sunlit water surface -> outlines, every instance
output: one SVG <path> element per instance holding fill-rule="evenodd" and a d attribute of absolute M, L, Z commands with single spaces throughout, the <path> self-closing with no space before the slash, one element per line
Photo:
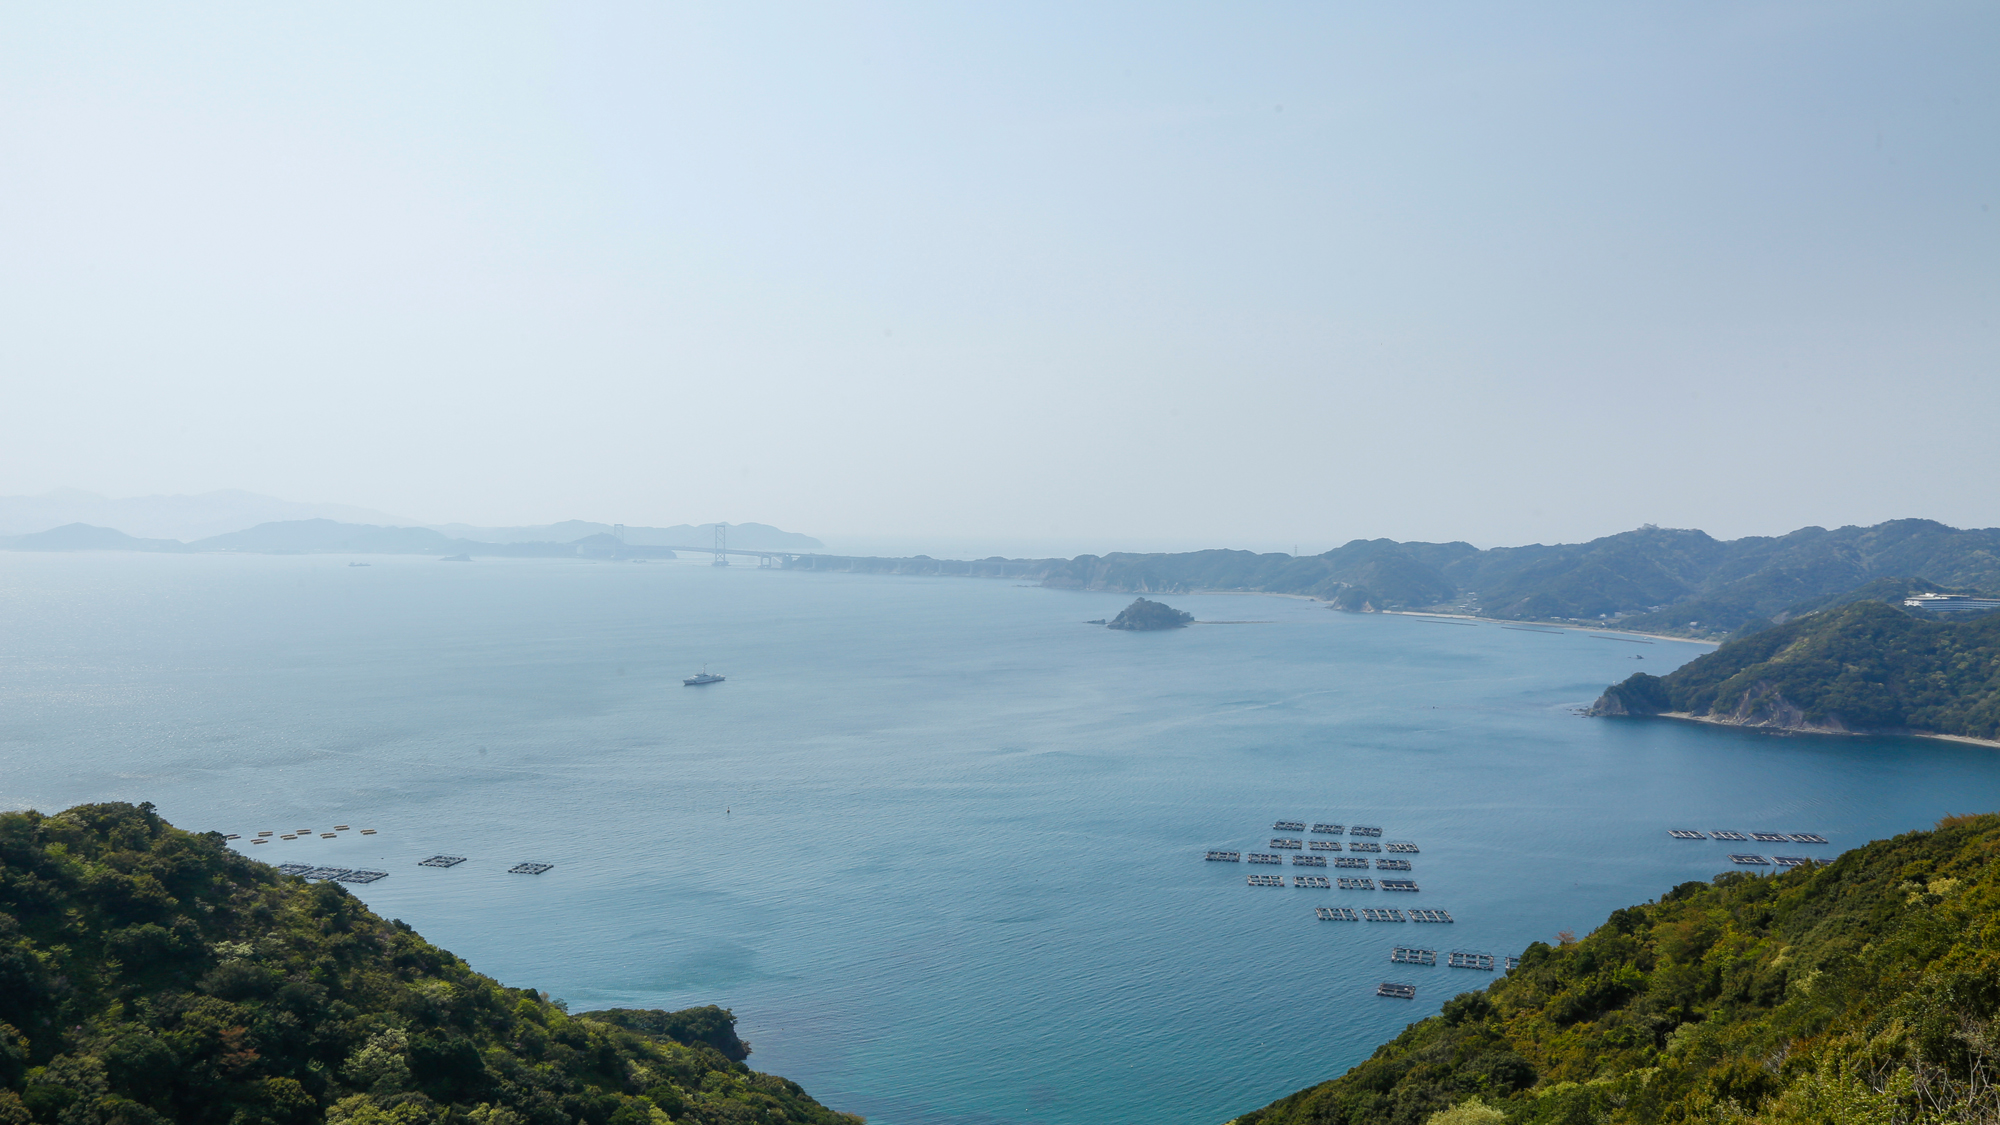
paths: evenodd
<path fill-rule="evenodd" d="M 1773 846 L 1670 842 L 1668 827 L 1822 832 L 1835 851 L 1996 803 L 2000 756 L 1986 748 L 1906 739 L 1785 738 L 1666 722 L 1586 720 L 1573 713 L 1607 683 L 1640 669 L 1663 674 L 1702 647 L 1335 613 L 1307 600 L 1217 595 L 1166 598 L 1213 623 L 1157 635 L 1086 627 L 1130 600 L 989 581 L 819 575 L 681 563 L 438 560 L 0 553 L 0 806 L 56 810 L 85 800 L 151 800 L 179 826 L 239 833 L 351 824 L 380 834 L 241 847 L 267 861 L 307 860 L 392 873 L 354 893 L 508 984 L 545 989 L 573 1007 L 726 1005 L 736 1012 L 757 1064 L 881 1125 L 1219 1121 L 1340 1071 L 1486 973 L 1390 965 L 1394 944 L 1507 953 L 1729 866 L 1725 853 Z M 1417 844 L 1418 895 L 1246 887 L 1245 874 L 1284 869 L 1202 861 L 1204 850 L 1262 851 L 1278 818 L 1369 823 Z M 1455 925 L 1318 922 L 1313 906 L 1443 907 Z M 1416 983 L 1415 1002 L 1376 998 L 1381 980 Z M 729 679 L 705 689 L 679 683 L 705 664 Z M 434 852 L 470 857 L 446 871 L 415 866 Z M 506 874 L 520 860 L 555 864 L 543 875 Z"/>

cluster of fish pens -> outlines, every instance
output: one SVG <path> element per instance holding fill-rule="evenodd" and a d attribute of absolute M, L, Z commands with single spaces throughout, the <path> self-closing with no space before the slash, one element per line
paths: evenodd
<path fill-rule="evenodd" d="M 1378 826 L 1329 824 L 1280 819 L 1272 825 L 1274 832 L 1351 837 L 1346 841 L 1282 835 L 1269 839 L 1267 852 L 1207 851 L 1205 860 L 1282 866 L 1288 852 L 1293 866 L 1319 868 L 1331 867 L 1349 871 L 1373 869 L 1378 872 L 1413 872 L 1413 862 L 1400 856 L 1421 854 L 1415 842 L 1399 840 L 1381 841 L 1383 829 Z M 1453 924 L 1456 920 L 1444 909 L 1328 906 L 1316 906 L 1313 913 L 1319 921 L 1342 922 Z M 1416 893 L 1420 890 L 1414 878 L 1377 876 L 1350 875 L 1294 875 L 1289 882 L 1294 888 Z M 1518 965 L 1518 957 L 1499 958 L 1483 951 L 1455 950 L 1446 952 L 1446 966 L 1491 972 L 1502 966 L 1510 970 Z M 1392 963 L 1436 967 L 1439 950 L 1396 945 L 1390 954 Z M 1416 984 L 1383 981 L 1377 988 L 1377 996 L 1414 1000 Z M 1255 887 L 1283 887 L 1287 878 L 1278 874 L 1249 874 L 1245 883 Z M 1333 856 L 1305 853 L 1341 853 Z"/>
<path fill-rule="evenodd" d="M 1511 956 L 1502 958 L 1483 951 L 1454 950 L 1446 953 L 1446 966 L 1452 968 L 1492 972 L 1498 969 L 1511 970 L 1518 967 L 1520 958 Z M 1402 965 L 1432 967 L 1437 965 L 1439 951 L 1435 949 L 1397 946 L 1390 953 L 1391 962 Z M 1385 981 L 1378 985 L 1376 994 L 1383 997 L 1412 1000 L 1416 997 L 1416 984 Z"/>
<path fill-rule="evenodd" d="M 276 869 L 284 875 L 298 877 L 308 881 L 331 881 L 354 884 L 368 884 L 389 877 L 389 872 L 294 862 L 275 865 Z M 418 866 L 437 868 L 450 868 L 466 862 L 466 856 L 434 855 L 418 862 Z M 534 862 L 521 862 L 508 869 L 508 873 L 539 874 L 552 870 L 553 864 Z M 368 834 L 374 834 L 374 830 L 363 830 Z"/>
<path fill-rule="evenodd" d="M 1825 845 L 1829 843 L 1827 838 L 1817 833 L 1803 832 L 1798 833 L 1752 832 L 1747 835 L 1733 830 L 1717 830 L 1706 833 L 1690 829 L 1669 829 L 1669 837 L 1679 840 L 1711 840 L 1734 842 Z M 1729 853 L 1728 858 L 1736 864 L 1750 866 L 1798 867 L 1814 862 L 1810 857 L 1787 855 L 1774 855 L 1769 858 L 1753 853 Z"/>
<path fill-rule="evenodd" d="M 287 841 L 312 838 L 316 835 L 311 828 L 300 828 L 281 833 L 274 830 L 259 831 L 248 841 L 252 845 L 264 845 L 274 840 Z M 334 825 L 332 831 L 317 832 L 318 838 L 327 839 L 338 838 L 340 834 L 350 830 L 349 824 Z M 377 835 L 377 830 L 368 828 L 360 829 L 359 835 Z M 224 840 L 236 840 L 242 838 L 240 834 L 225 834 Z M 299 866 L 293 864 L 280 866 Z"/>
<path fill-rule="evenodd" d="M 360 884 L 371 883 L 388 876 L 387 872 L 360 870 L 303 863 L 287 863 L 277 865 L 277 870 L 286 875 L 296 876 L 309 881 L 333 881 Z"/>
<path fill-rule="evenodd" d="M 284 863 L 275 866 L 281 873 L 313 881 L 333 881 L 357 884 L 367 884 L 389 876 L 387 872 L 353 869 L 305 863 Z M 259 831 L 248 842 L 253 845 L 267 844 L 274 839 L 286 841 L 314 838 L 312 829 L 300 828 L 281 834 L 271 830 Z M 418 862 L 419 866 L 446 868 L 465 862 L 465 857 L 435 855 Z M 523 862 L 509 868 L 509 873 L 540 874 L 552 869 L 552 863 Z M 330 831 L 316 833 L 319 839 L 335 839 L 351 829 L 349 825 L 339 824 Z M 365 828 L 358 831 L 363 836 L 377 835 L 377 829 Z M 224 834 L 225 841 L 242 839 L 241 834 Z"/>
<path fill-rule="evenodd" d="M 450 868 L 466 862 L 466 857 L 446 855 L 435 855 L 418 862 L 418 866 L 441 868 Z M 552 869 L 552 864 L 529 862 L 522 862 L 509 868 L 507 873 L 540 874 Z"/>
<path fill-rule="evenodd" d="M 1300 838 L 1274 837 L 1266 845 L 1273 850 L 1265 853 L 1212 850 L 1205 853 L 1206 862 L 1245 862 L 1266 865 L 1283 865 L 1286 857 L 1280 852 L 1292 852 L 1292 866 L 1322 868 L 1329 866 L 1329 857 L 1303 852 L 1342 852 L 1344 842 L 1333 840 L 1304 840 Z M 1310 825 L 1313 834 L 1366 837 L 1345 842 L 1347 852 L 1417 854 L 1421 851 L 1413 841 L 1376 842 L 1384 830 L 1375 826 L 1351 826 L 1321 822 Z M 1320 889 L 1376 890 L 1377 881 L 1366 877 L 1344 877 L 1331 881 L 1324 876 L 1295 876 L 1289 884 L 1297 888 Z M 1384 857 L 1371 860 L 1375 870 L 1407 872 L 1414 870 L 1410 860 Z M 1370 869 L 1371 859 L 1345 854 L 1332 857 L 1331 866 L 1342 869 Z M 1379 883 L 1383 890 L 1412 892 L 1419 890 L 1413 879 L 1384 879 Z M 1247 875 L 1248 886 L 1286 886 L 1285 878 L 1274 875 Z M 1276 832 L 1307 832 L 1306 822 L 1281 820 L 1272 825 Z"/>

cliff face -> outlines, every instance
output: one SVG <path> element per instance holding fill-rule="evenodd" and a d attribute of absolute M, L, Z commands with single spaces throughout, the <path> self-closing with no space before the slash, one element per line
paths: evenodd
<path fill-rule="evenodd" d="M 1641 673 L 1608 688 L 1589 713 L 1600 716 L 1676 715 L 1729 724 L 1804 732 L 1839 733 L 1908 731 L 1991 739 L 2000 738 L 2000 613 L 1962 621 L 1923 619 L 1879 601 L 1861 601 L 1813 614 L 1725 644 L 1662 678 Z"/>

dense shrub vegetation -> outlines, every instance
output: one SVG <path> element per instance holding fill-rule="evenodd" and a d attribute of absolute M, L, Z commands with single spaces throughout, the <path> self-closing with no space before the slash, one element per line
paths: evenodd
<path fill-rule="evenodd" d="M 102 803 L 47 817 L 34 812 L 0 814 L 0 1125 L 309 1125 L 417 1125 L 456 1122 L 496 1125 L 859 1122 L 818 1105 L 793 1083 L 749 1070 L 729 1012 L 712 1007 L 673 1013 L 622 1010 L 571 1016 L 533 991 L 505 988 L 397 922 L 383 921 L 336 883 L 307 884 L 230 851 L 218 835 L 177 831 L 146 806 Z"/>
<path fill-rule="evenodd" d="M 1762 877 L 1735 871 L 1674 888 L 1657 902 L 1620 909 L 1582 941 L 1530 945 L 1520 966 L 1482 992 L 1461 994 L 1344 1075 L 1239 1118 L 1236 1125 L 1424 1125 L 1506 1121 L 1524 1125 L 1615 1125 L 1627 1122 L 1804 1122 L 1864 1125 L 2000 1120 L 2000 1029 L 1991 1024 L 2000 1006 L 2000 815 L 1947 818 L 1935 831 L 1912 833 L 1846 853 L 1829 864 Z"/>
<path fill-rule="evenodd" d="M 1818 726 L 1857 730 L 1911 730 L 2000 740 L 2000 612 L 1964 620 L 1928 620 L 1879 601 L 1857 601 L 1731 641 L 1660 678 L 1641 673 L 1607 690 L 1596 711 L 1637 715 L 1676 712 L 1782 726 Z"/>

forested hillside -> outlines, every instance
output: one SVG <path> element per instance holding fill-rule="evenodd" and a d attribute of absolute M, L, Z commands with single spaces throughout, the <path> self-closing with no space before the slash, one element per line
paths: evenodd
<path fill-rule="evenodd" d="M 1647 527 L 1581 544 L 1478 549 L 1469 545 L 1356 541 L 1324 554 L 1305 558 L 1220 551 L 1187 554 L 1086 556 L 1048 568 L 1042 579 L 1047 586 L 1160 593 L 1204 589 L 1237 589 L 1313 595 L 1347 609 L 1454 608 L 1502 619 L 1619 621 L 1626 628 L 1698 636 L 1722 636 L 1781 617 L 1799 603 L 1838 595 L 1879 578 L 1921 579 L 1945 589 L 2000 590 L 2000 529 L 1963 531 L 1925 520 L 1901 520 L 1866 528 L 1803 529 L 1782 537 L 1718 541 L 1699 531 Z"/>
<path fill-rule="evenodd" d="M 1460 994 L 1345 1074 L 1236 1119 L 1236 1125 L 1607 1125 L 1660 1122 L 1820 1123 L 1842 1125 L 1993 1121 L 2000 1116 L 2000 1031 L 1991 1022 L 2000 1007 L 2000 816 L 1950 817 L 1936 828 L 1857 848 L 1827 864 L 1764 877 L 1735 871 L 1674 888 L 1658 901 L 1620 909 L 1582 940 L 1530 945 L 1519 967 L 1484 990 Z"/>
<path fill-rule="evenodd" d="M 827 1110 L 790 1081 L 749 1070 L 729 1012 L 712 1007 L 673 1013 L 622 1010 L 571 1015 L 531 990 L 503 987 L 397 922 L 382 920 L 336 883 L 307 884 L 228 850 L 219 836 L 177 831 L 147 807 L 104 803 L 46 816 L 33 812 L 0 814 L 0 1125 L 315 1125 L 559 1125 L 663 1125 L 667 1122 L 856 1125 L 860 1119 Z"/>
<path fill-rule="evenodd" d="M 1309 595 L 1349 610 L 1452 609 L 1503 619 L 1606 621 L 1645 631 L 1718 638 L 1782 621 L 1802 603 L 1816 606 L 1874 580 L 1891 579 L 1929 589 L 2000 591 L 2000 529 L 1960 530 L 1927 520 L 1899 520 L 1871 527 L 1807 528 L 1782 536 L 1719 541 L 1700 531 L 1647 527 L 1579 544 L 1478 549 L 1468 544 L 1356 540 L 1314 557 L 1221 550 L 1182 553 L 1085 555 L 1072 559 L 992 559 L 969 561 L 808 556 L 786 564 L 791 568 L 851 572 L 1028 578 L 1056 588 L 1156 594 L 1219 590 Z"/>
<path fill-rule="evenodd" d="M 1924 732 L 2000 740 L 2000 612 L 1964 620 L 1923 618 L 1879 601 L 1863 599 L 1727 642 L 1661 678 L 1641 673 L 1609 688 L 1591 711 L 1600 716 L 1638 716 L 1679 713 L 1739 724 L 1800 730 Z"/>

